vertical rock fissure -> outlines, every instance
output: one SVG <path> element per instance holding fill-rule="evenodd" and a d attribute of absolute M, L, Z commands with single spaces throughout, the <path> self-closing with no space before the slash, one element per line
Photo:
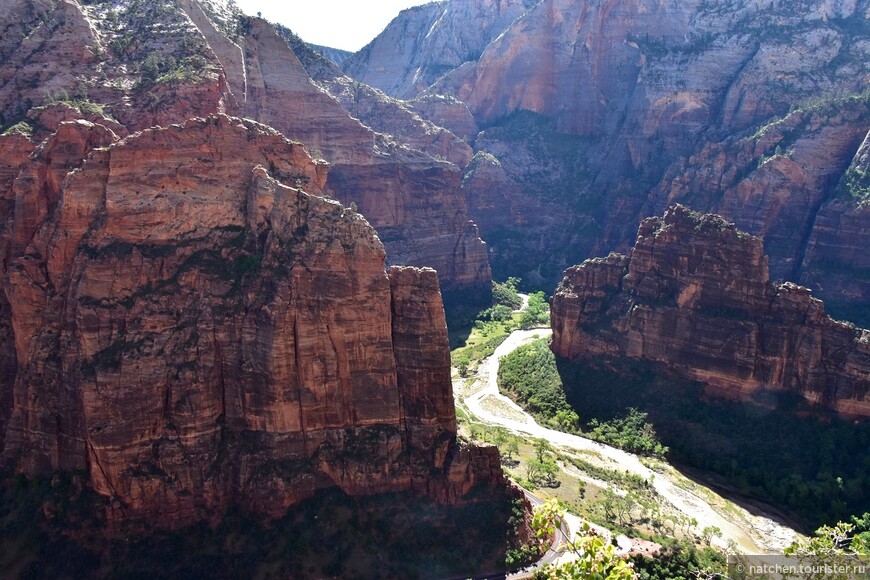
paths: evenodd
<path fill-rule="evenodd" d="M 117 496 L 117 492 L 108 475 L 103 468 L 96 450 L 92 442 L 89 438 L 87 442 L 90 451 L 90 455 L 93 459 L 93 462 L 96 466 L 106 484 L 110 490 L 113 500 Z"/>
<path fill-rule="evenodd" d="M 402 379 L 396 349 L 397 344 L 396 327 L 396 317 L 397 317 L 395 292 L 392 289 L 392 283 L 391 281 L 390 304 L 390 309 L 389 313 L 390 319 L 391 338 L 393 363 L 396 370 L 396 387 L 399 404 L 399 415 L 400 427 L 405 435 L 403 443 L 404 447 L 407 448 L 411 438 L 407 417 L 407 403 L 405 389 L 403 389 Z"/>
<path fill-rule="evenodd" d="M 301 350 L 298 316 L 299 311 L 298 306 L 298 298 L 294 292 L 293 305 L 293 326 L 294 348 L 294 371 L 298 402 L 298 416 L 299 426 L 302 436 L 304 447 L 307 453 L 308 448 L 307 431 L 304 419 L 304 413 L 303 409 L 304 405 L 301 371 L 302 367 Z"/>

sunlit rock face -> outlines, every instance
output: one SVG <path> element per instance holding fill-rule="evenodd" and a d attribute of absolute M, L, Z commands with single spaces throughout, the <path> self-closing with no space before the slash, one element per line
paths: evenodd
<path fill-rule="evenodd" d="M 760 239 L 746 234 L 717 216 L 696 214 L 679 205 L 669 209 L 662 218 L 649 218 L 642 223 L 634 246 L 628 255 L 611 254 L 568 269 L 554 296 L 552 310 L 553 352 L 564 358 L 577 359 L 602 355 L 648 360 L 667 365 L 686 378 L 702 381 L 711 393 L 746 400 L 760 390 L 787 390 L 848 416 L 870 416 L 870 332 L 826 316 L 823 303 L 812 296 L 810 290 L 791 283 L 775 284 L 768 280 L 768 264 Z"/>
<path fill-rule="evenodd" d="M 384 245 L 361 214 L 321 195 L 328 179 L 325 163 L 313 161 L 302 145 L 257 122 L 215 115 L 120 138 L 103 126 L 83 121 L 62 124 L 30 160 L 7 159 L 19 172 L 13 183 L 15 205 L 6 204 L 4 243 L 10 250 L 1 308 L 3 463 L 29 475 L 45 475 L 57 470 L 87 470 L 93 488 L 106 499 L 110 521 L 146 519 L 154 525 L 173 527 L 218 514 L 233 505 L 274 516 L 325 487 L 337 487 L 352 495 L 414 490 L 447 502 L 458 501 L 475 486 L 501 486 L 504 482 L 496 450 L 463 447 L 457 443 L 447 332 L 435 270 L 385 266 Z M 72 169 L 60 179 L 55 173 L 62 167 Z"/>
<path fill-rule="evenodd" d="M 405 99 L 415 97 L 445 73 L 465 63 L 477 60 L 489 43 L 535 4 L 535 0 L 452 0 L 448 2 L 432 3 L 410 8 L 401 12 L 378 37 L 357 53 L 342 62 L 342 69 L 353 78 L 384 91 L 390 95 Z"/>
<path fill-rule="evenodd" d="M 313 80 L 284 38 L 266 20 L 243 17 L 232 2 L 186 0 L 176 3 L 141 3 L 123 4 L 3 0 L 0 21 L 6 33 L 0 43 L 0 128 L 24 120 L 37 143 L 52 133 L 60 122 L 82 119 L 102 124 L 119 136 L 147 128 L 185 122 L 189 118 L 224 113 L 257 120 L 281 131 L 286 137 L 303 142 L 308 151 L 332 164 L 335 183 L 326 184 L 325 192 L 349 204 L 353 202 L 380 232 L 391 263 L 436 268 L 444 292 L 486 299 L 491 279 L 486 249 L 469 217 L 456 163 L 464 165 L 471 156 L 470 148 L 453 134 L 388 101 L 383 101 L 367 86 L 368 104 L 352 112 L 363 118 L 364 109 L 374 109 L 369 117 L 395 119 L 373 129 L 350 115 L 341 103 Z M 396 131 L 398 141 L 374 131 Z"/>
<path fill-rule="evenodd" d="M 544 287 L 555 283 L 566 265 L 614 250 L 627 252 L 640 221 L 677 203 L 723 215 L 741 228 L 764 239 L 773 277 L 811 286 L 841 315 L 858 313 L 854 305 L 869 303 L 867 266 L 851 249 L 865 211 L 854 198 L 841 196 L 841 184 L 870 127 L 865 90 L 870 80 L 870 45 L 867 41 L 870 4 L 865 0 L 670 2 L 659 0 L 545 0 L 523 8 L 522 14 L 489 39 L 481 54 L 449 69 L 423 90 L 415 86 L 417 101 L 441 104 L 426 114 L 469 134 L 477 154 L 492 155 L 499 164 L 471 163 L 464 181 L 470 215 L 489 244 L 492 264 L 498 276 L 519 275 Z M 403 84 L 425 65 L 411 64 L 401 56 L 417 45 L 401 39 L 450 36 L 458 46 L 462 35 L 432 7 L 404 13 L 356 59 L 352 74 L 387 87 Z M 479 131 L 458 125 L 456 101 L 469 109 Z M 466 4 L 448 1 L 437 8 L 448 15 L 450 6 Z M 487 21 L 476 19 L 482 31 Z M 433 55 L 425 63 L 441 62 Z"/>

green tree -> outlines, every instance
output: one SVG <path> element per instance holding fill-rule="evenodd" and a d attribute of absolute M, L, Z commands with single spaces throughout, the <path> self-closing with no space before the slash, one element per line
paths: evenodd
<path fill-rule="evenodd" d="M 716 526 L 707 526 L 702 530 L 702 534 L 704 541 L 707 545 L 711 545 L 714 538 L 722 538 L 722 532 L 720 528 Z"/>
<path fill-rule="evenodd" d="M 518 293 L 516 286 L 520 283 L 520 278 L 510 277 L 505 282 L 501 283 L 494 281 L 492 283 L 493 304 L 497 305 L 502 305 L 514 309 L 518 309 L 522 304 L 522 300 Z"/>
<path fill-rule="evenodd" d="M 519 444 L 518 440 L 514 437 L 510 437 L 505 446 L 503 453 L 506 461 L 513 462 L 513 456 L 519 454 Z"/>
<path fill-rule="evenodd" d="M 600 421 L 594 418 L 589 424 L 592 430 L 589 434 L 590 438 L 613 445 L 630 452 L 650 456 L 662 457 L 668 452 L 668 448 L 659 442 L 658 436 L 652 423 L 647 421 L 648 414 L 635 408 L 629 408 L 627 414 L 609 421 Z"/>
<path fill-rule="evenodd" d="M 535 573 L 535 578 L 542 578 L 550 580 L 575 579 L 580 580 L 633 580 L 638 578 L 631 565 L 624 559 L 617 555 L 615 548 L 592 530 L 588 523 L 584 522 L 579 539 L 567 542 L 568 548 L 577 556 L 576 560 L 558 565 L 552 565 Z M 540 544 L 544 545 L 552 539 L 564 513 L 554 500 L 550 500 L 535 510 L 532 520 L 532 527 Z"/>
<path fill-rule="evenodd" d="M 556 462 L 549 459 L 547 459 L 541 462 L 539 473 L 540 479 L 542 484 L 548 487 L 558 487 L 560 483 L 557 477 L 559 472 L 559 468 Z"/>
<path fill-rule="evenodd" d="M 549 324 L 549 306 L 543 292 L 537 292 L 529 295 L 529 302 L 528 306 L 521 316 L 519 324 L 521 328 L 527 329 L 536 326 L 545 325 Z"/>
<path fill-rule="evenodd" d="M 526 472 L 527 480 L 531 483 L 537 483 L 539 474 L 543 466 L 543 462 L 535 459 L 529 459 L 526 464 Z"/>
<path fill-rule="evenodd" d="M 504 427 L 496 426 L 492 431 L 492 443 L 501 449 L 507 443 L 509 436 L 507 431 Z"/>
<path fill-rule="evenodd" d="M 870 546 L 863 535 L 857 531 L 854 523 L 839 522 L 833 526 L 823 526 L 816 530 L 815 535 L 805 540 L 798 540 L 784 550 L 786 555 L 797 557 L 802 564 L 825 570 L 825 574 L 811 577 L 837 580 L 855 578 L 855 573 L 841 574 L 831 571 L 827 567 L 835 564 L 841 565 L 854 558 L 857 564 L 858 558 L 870 555 Z"/>
<path fill-rule="evenodd" d="M 541 438 L 536 438 L 534 442 L 534 447 L 536 458 L 538 462 L 544 462 L 546 455 L 552 452 L 552 447 L 549 442 L 545 439 Z"/>
<path fill-rule="evenodd" d="M 497 305 L 480 312 L 477 317 L 477 320 L 483 322 L 503 322 L 511 319 L 513 315 L 512 309 L 510 307 L 503 305 Z"/>
<path fill-rule="evenodd" d="M 554 420 L 559 430 L 567 432 L 576 432 L 580 431 L 580 419 L 577 413 L 570 409 L 560 409 L 555 415 Z"/>

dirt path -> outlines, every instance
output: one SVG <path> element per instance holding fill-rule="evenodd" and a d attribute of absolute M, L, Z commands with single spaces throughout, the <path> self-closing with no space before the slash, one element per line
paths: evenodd
<path fill-rule="evenodd" d="M 723 549 L 732 541 L 737 551 L 750 554 L 779 553 L 797 537 L 795 531 L 767 517 L 753 515 L 710 490 L 690 481 L 671 468 L 655 472 L 643 464 L 638 457 L 615 448 L 581 437 L 545 428 L 541 426 L 519 406 L 498 392 L 497 375 L 500 359 L 520 346 L 536 339 L 549 337 L 552 332 L 548 329 L 514 331 L 479 368 L 476 377 L 458 381 L 454 386 L 457 398 L 483 423 L 502 426 L 516 433 L 547 439 L 552 444 L 568 451 L 598 453 L 610 463 L 609 468 L 636 474 L 651 481 L 656 492 L 682 514 L 698 521 L 694 529 L 699 533 L 707 526 L 717 526 L 723 535 L 713 541 Z"/>

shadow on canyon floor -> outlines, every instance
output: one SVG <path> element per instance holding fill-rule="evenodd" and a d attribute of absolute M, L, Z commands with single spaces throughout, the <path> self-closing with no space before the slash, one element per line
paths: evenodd
<path fill-rule="evenodd" d="M 198 578 L 314 578 L 339 577 L 392 578 L 438 578 L 502 568 L 512 528 L 513 506 L 510 497 L 475 494 L 466 505 L 447 508 L 420 497 L 406 494 L 352 498 L 338 491 L 325 491 L 295 507 L 285 518 L 267 524 L 233 510 L 223 515 L 215 526 L 203 522 L 180 530 L 125 534 L 108 539 L 97 516 L 102 500 L 86 490 L 84 474 L 57 474 L 53 479 L 29 481 L 19 476 L 7 476 L 0 481 L 0 569 L 11 578 L 139 578 L 151 580 L 161 577 Z"/>
<path fill-rule="evenodd" d="M 870 510 L 870 456 L 865 452 L 870 444 L 870 423 L 845 421 L 828 411 L 808 405 L 801 397 L 790 393 L 765 393 L 763 398 L 750 404 L 704 397 L 702 385 L 676 378 L 663 367 L 640 361 L 596 359 L 580 363 L 558 360 L 558 368 L 568 401 L 585 423 L 594 418 L 609 420 L 634 408 L 647 412 L 663 444 L 670 448 L 669 462 L 685 467 L 688 476 L 696 478 L 702 472 L 705 485 L 713 484 L 727 497 L 753 513 L 760 512 L 759 500 L 777 506 L 780 517 L 806 531 Z"/>

